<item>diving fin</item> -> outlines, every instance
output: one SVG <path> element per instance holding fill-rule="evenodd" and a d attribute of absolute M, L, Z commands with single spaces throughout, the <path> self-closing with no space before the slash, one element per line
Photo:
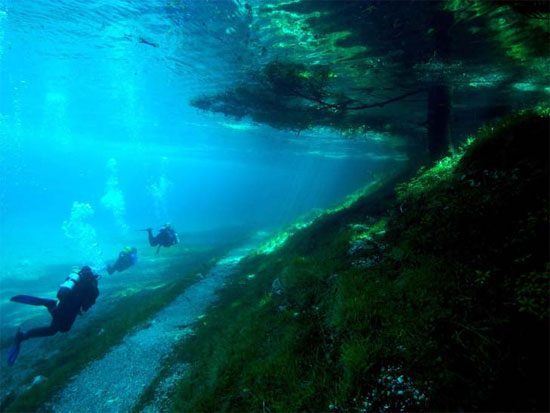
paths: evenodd
<path fill-rule="evenodd" d="M 25 304 L 39 306 L 44 306 L 48 308 L 52 307 L 56 305 L 57 301 L 52 299 L 47 299 L 26 295 L 16 295 L 18 296 L 11 297 L 9 301 Z"/>
<path fill-rule="evenodd" d="M 16 343 L 18 344 L 14 344 L 10 349 L 8 353 L 8 359 L 7 361 L 9 366 L 13 366 L 18 356 L 20 349 L 20 343 Z"/>
<path fill-rule="evenodd" d="M 9 366 L 13 366 L 19 354 L 21 343 L 21 333 L 19 328 L 18 330 L 15 337 L 15 342 L 13 346 L 10 349 L 8 353 L 8 357 L 7 362 Z"/>

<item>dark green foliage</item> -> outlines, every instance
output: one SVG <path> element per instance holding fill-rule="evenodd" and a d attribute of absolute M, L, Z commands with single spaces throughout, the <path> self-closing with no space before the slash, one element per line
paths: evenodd
<path fill-rule="evenodd" d="M 539 58 L 546 59 L 549 51 L 548 44 L 548 37 L 550 29 L 550 5 L 545 1 L 531 0 L 527 1 L 517 0 L 476 0 L 472 1 L 458 0 L 448 0 L 447 7 L 455 12 L 460 21 L 477 24 L 482 21 L 488 30 L 483 34 L 490 39 L 494 46 L 504 51 L 510 58 L 527 63 Z"/>
<path fill-rule="evenodd" d="M 297 0 L 264 2 L 255 7 L 250 32 L 259 39 L 251 44 L 250 55 L 255 56 L 258 49 L 264 51 L 258 59 L 253 59 L 235 82 L 220 91 L 195 98 L 190 103 L 197 108 L 286 130 L 299 131 L 318 127 L 331 129 L 347 136 L 369 137 L 368 132 L 379 132 L 383 138 L 378 140 L 391 145 L 397 144 L 413 158 L 428 150 L 432 161 L 448 153 L 451 138 L 455 144 L 485 122 L 547 99 L 549 42 L 550 24 L 547 1 L 454 0 L 436 1 L 369 1 L 343 0 L 335 1 Z"/>
<path fill-rule="evenodd" d="M 269 124 L 275 128 L 295 130 L 301 130 L 310 128 L 316 125 L 333 126 L 338 118 L 341 117 L 337 96 L 328 91 L 330 71 L 327 66 L 315 65 L 308 67 L 302 64 L 275 61 L 266 65 L 256 76 L 256 81 L 247 85 L 243 85 L 214 96 L 206 96 L 194 99 L 192 105 L 201 109 L 216 112 L 220 112 L 238 119 L 249 116 L 256 122 Z M 328 107 L 335 110 L 327 111 Z"/>
<path fill-rule="evenodd" d="M 399 187 L 399 197 L 393 198 L 387 186 L 345 210 L 323 217 L 289 239 L 283 248 L 272 254 L 247 257 L 238 274 L 221 294 L 220 302 L 206 314 L 195 335 L 179 349 L 179 356 L 193 364 L 188 378 L 182 381 L 174 398 L 175 411 L 353 411 L 494 410 L 547 411 L 548 258 L 548 191 L 548 117 L 540 112 L 526 111 L 481 131 L 479 137 L 463 154 L 442 162 Z"/>

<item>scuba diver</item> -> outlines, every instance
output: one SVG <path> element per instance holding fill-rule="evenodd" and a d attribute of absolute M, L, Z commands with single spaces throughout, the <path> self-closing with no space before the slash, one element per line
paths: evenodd
<path fill-rule="evenodd" d="M 115 263 L 110 265 L 107 265 L 106 269 L 109 275 L 110 275 L 117 271 L 121 272 L 134 265 L 137 261 L 137 250 L 135 247 L 131 247 L 127 246 L 120 252 L 118 257 Z"/>
<path fill-rule="evenodd" d="M 42 306 L 46 307 L 52 317 L 51 325 L 44 327 L 35 328 L 28 331 L 24 332 L 19 328 L 15 336 L 14 344 L 10 349 L 8 355 L 8 363 L 11 367 L 15 362 L 19 353 L 20 347 L 22 342 L 31 338 L 52 336 L 59 332 L 68 332 L 71 328 L 77 316 L 88 310 L 95 302 L 99 294 L 98 286 L 98 275 L 94 274 L 89 266 L 83 266 L 78 272 L 73 271 L 60 286 L 56 296 L 58 300 L 41 298 L 25 295 L 18 295 L 9 299 L 13 302 L 37 306 Z"/>
<path fill-rule="evenodd" d="M 178 235 L 177 234 L 170 224 L 165 224 L 159 231 L 159 233 L 155 236 L 153 236 L 152 229 L 151 227 L 144 230 L 148 232 L 148 239 L 151 246 L 158 246 L 156 253 L 158 254 L 161 246 L 165 247 L 169 247 L 179 243 Z"/>

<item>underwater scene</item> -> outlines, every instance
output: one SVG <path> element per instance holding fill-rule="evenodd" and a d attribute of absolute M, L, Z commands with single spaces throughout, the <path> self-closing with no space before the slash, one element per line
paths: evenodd
<path fill-rule="evenodd" d="M 475 412 L 498 411 L 543 412 L 549 411 L 549 253 L 550 1 L 531 0 L 0 0 L 0 412 Z"/>

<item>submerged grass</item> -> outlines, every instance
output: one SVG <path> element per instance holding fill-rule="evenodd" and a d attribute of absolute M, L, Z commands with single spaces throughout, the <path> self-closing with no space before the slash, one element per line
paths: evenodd
<path fill-rule="evenodd" d="M 22 412 L 42 410 L 48 410 L 48 403 L 67 381 L 92 361 L 100 358 L 114 346 L 120 343 L 127 334 L 145 323 L 160 310 L 180 295 L 188 286 L 197 281 L 199 274 L 207 272 L 216 262 L 218 257 L 226 251 L 228 246 L 195 253 L 186 263 L 176 263 L 169 270 L 172 275 L 167 275 L 168 283 L 160 288 L 145 289 L 134 294 L 120 298 L 109 311 L 97 316 L 88 326 L 77 333 L 69 333 L 59 340 L 57 351 L 50 357 L 37 361 L 32 368 L 33 372 L 26 381 L 30 383 L 37 374 L 46 375 L 47 379 L 33 386 L 15 397 L 11 397 L 12 401 L 3 405 L 1 411 L 12 412 Z"/>
<path fill-rule="evenodd" d="M 311 411 L 536 410 L 547 411 L 548 253 L 548 113 L 543 110 L 524 111 L 486 128 L 463 151 L 399 185 L 394 193 L 395 181 L 381 186 L 345 209 L 321 216 L 307 227 L 291 235 L 280 248 L 269 254 L 258 253 L 243 260 L 237 274 L 222 292 L 219 302 L 201 319 L 194 336 L 181 344 L 173 359 L 191 364 L 188 376 L 180 382 L 172 398 L 173 411 Z"/>
<path fill-rule="evenodd" d="M 349 195 L 342 203 L 332 208 L 321 211 L 316 211 L 299 220 L 285 230 L 281 231 L 273 237 L 268 240 L 259 247 L 257 252 L 261 254 L 270 254 L 276 251 L 284 245 L 288 239 L 298 232 L 310 226 L 314 221 L 319 219 L 324 216 L 332 215 L 339 211 L 345 210 L 350 207 L 360 199 L 373 192 L 382 185 L 383 185 L 384 179 L 380 178 L 378 179 L 374 179 L 371 183 Z"/>

